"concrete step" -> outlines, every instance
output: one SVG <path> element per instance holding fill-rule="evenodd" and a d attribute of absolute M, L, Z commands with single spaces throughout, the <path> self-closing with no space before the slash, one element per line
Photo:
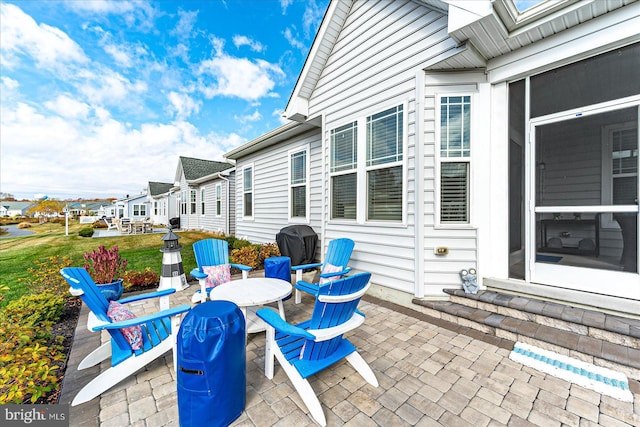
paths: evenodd
<path fill-rule="evenodd" d="M 433 301 L 414 299 L 412 303 L 421 306 L 421 311 L 429 315 L 475 329 L 484 333 L 515 342 L 520 341 L 591 363 L 621 371 L 629 377 L 640 381 L 640 321 L 532 298 L 490 291 L 480 291 L 476 294 L 466 294 L 461 290 L 446 290 L 450 297 L 450 301 Z"/>

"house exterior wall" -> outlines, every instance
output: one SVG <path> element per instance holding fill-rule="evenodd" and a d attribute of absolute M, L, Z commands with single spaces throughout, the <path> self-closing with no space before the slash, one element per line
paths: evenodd
<path fill-rule="evenodd" d="M 244 237 L 255 243 L 266 243 L 275 242 L 276 235 L 282 228 L 294 224 L 305 224 L 311 226 L 317 234 L 321 236 L 322 186 L 322 166 L 320 162 L 320 154 L 321 146 L 319 130 L 311 130 L 287 141 L 238 159 L 236 163 L 235 194 L 235 236 Z M 309 194 L 310 206 L 308 206 L 309 217 L 308 221 L 289 218 L 289 165 L 288 160 L 290 150 L 309 146 Z M 243 169 L 249 165 L 253 166 L 253 217 L 248 218 L 243 215 Z M 320 259 L 318 247 L 316 253 Z"/>
<path fill-rule="evenodd" d="M 331 196 L 327 184 L 323 194 L 325 234 L 323 245 L 337 237 L 350 237 L 356 243 L 351 265 L 354 269 L 371 272 L 374 284 L 413 294 L 424 292 L 423 283 L 432 283 L 438 294 L 442 294 L 442 287 L 459 285 L 458 270 L 475 263 L 475 231 L 471 229 L 434 229 L 433 212 L 434 142 L 433 105 L 430 112 L 424 100 L 418 98 L 424 91 L 416 82 L 423 81 L 421 64 L 456 44 L 447 36 L 447 16 L 410 1 L 382 2 L 359 2 L 355 2 L 309 102 L 310 116 L 322 114 L 324 118 L 323 150 L 324 182 L 330 182 L 329 165 L 330 131 L 363 116 L 367 116 L 397 105 L 403 105 L 405 110 L 404 140 L 404 212 L 402 221 L 393 223 L 331 220 L 328 208 Z M 445 261 L 432 256 L 435 241 L 456 248 Z M 423 205 L 416 207 L 416 174 L 425 180 L 419 187 L 424 188 Z M 417 104 L 424 108 L 425 123 L 417 123 Z M 366 204 L 366 196 L 359 194 L 358 204 Z M 418 136 L 415 130 L 424 128 L 424 134 Z M 417 140 L 425 146 L 416 148 Z M 422 155 L 416 159 L 417 148 Z"/>
<path fill-rule="evenodd" d="M 230 213 L 228 212 L 229 202 L 229 189 L 230 185 L 228 180 L 218 178 L 202 184 L 197 188 L 196 199 L 197 201 L 196 214 L 190 216 L 189 225 L 198 224 L 194 227 L 190 227 L 212 232 L 216 232 L 220 231 L 226 235 L 232 234 L 232 227 L 228 220 Z M 221 193 L 221 208 L 220 215 L 217 215 L 216 204 L 216 187 L 220 185 Z M 205 210 L 204 215 L 202 212 L 202 189 L 205 193 Z"/>

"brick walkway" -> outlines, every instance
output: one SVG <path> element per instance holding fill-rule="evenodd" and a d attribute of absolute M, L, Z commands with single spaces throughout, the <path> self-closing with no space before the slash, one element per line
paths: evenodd
<path fill-rule="evenodd" d="M 512 361 L 508 357 L 513 343 L 443 322 L 405 308 L 367 297 L 359 306 L 367 316 L 364 325 L 348 335 L 375 372 L 380 384 L 378 388 L 371 387 L 344 361 L 317 375 L 311 384 L 320 397 L 329 426 L 493 426 L 498 425 L 521 426 L 640 426 L 640 386 L 632 380 L 633 403 L 625 403 L 545 374 Z M 94 400 L 71 409 L 71 426 L 178 426 L 177 390 L 171 352 Z M 274 380 L 264 377 L 264 333 L 249 335 L 247 347 L 247 390 L 245 410 L 232 426 L 297 426 L 316 425 L 277 362 Z M 86 332 L 86 320 L 81 317 L 62 392 L 60 403 L 69 403 L 80 388 L 98 372 L 99 367 L 80 372 L 75 370 L 80 360 L 90 351 L 98 346 L 99 334 Z M 307 318 L 312 301 L 305 293 L 302 304 L 296 306 L 291 299 L 285 303 L 287 319 L 293 322 Z M 175 295 L 172 305 L 188 302 L 195 286 Z M 155 310 L 151 304 L 138 307 L 139 312 Z"/>

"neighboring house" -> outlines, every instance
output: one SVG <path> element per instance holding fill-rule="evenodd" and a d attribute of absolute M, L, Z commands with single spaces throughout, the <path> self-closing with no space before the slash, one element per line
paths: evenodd
<path fill-rule="evenodd" d="M 356 243 L 352 267 L 372 273 L 373 293 L 404 303 L 416 298 L 442 298 L 444 288 L 461 288 L 460 270 L 475 267 L 484 286 L 635 314 L 640 312 L 640 276 L 638 272 L 638 122 L 640 102 L 640 3 L 632 0 L 545 2 L 519 13 L 511 0 L 445 1 L 435 0 L 379 2 L 359 0 L 332 0 L 283 115 L 295 121 L 226 154 L 237 162 L 237 234 L 258 242 L 273 240 L 276 229 L 300 220 L 292 203 L 304 190 L 306 222 L 320 235 L 323 249 L 332 238 L 351 237 Z M 304 168 L 296 153 L 308 146 Z"/>
<path fill-rule="evenodd" d="M 143 220 L 150 217 L 150 211 L 151 202 L 149 201 L 146 193 L 142 193 L 135 196 L 127 196 L 121 199 L 116 200 L 113 204 L 115 208 L 114 210 L 115 215 L 112 217 L 121 218 L 130 218 L 133 220 Z"/>
<path fill-rule="evenodd" d="M 174 190 L 177 215 L 180 217 L 180 229 L 195 229 L 215 232 L 220 231 L 227 235 L 236 235 L 234 205 L 231 201 L 235 200 L 235 170 L 233 165 L 228 163 L 181 156 L 176 170 Z"/>
<path fill-rule="evenodd" d="M 267 243 L 275 241 L 277 233 L 284 227 L 295 224 L 309 225 L 319 234 L 322 229 L 322 194 L 323 190 L 322 169 L 319 161 L 315 161 L 315 167 L 311 168 L 311 158 L 319 159 L 321 154 L 321 134 L 316 126 L 291 122 L 253 141 L 225 154 L 225 157 L 236 161 L 236 235 L 249 237 L 254 243 Z"/>
<path fill-rule="evenodd" d="M 11 217 L 16 216 L 29 216 L 26 212 L 33 204 L 32 202 L 12 201 L 0 201 L 0 216 L 7 216 Z"/>
<path fill-rule="evenodd" d="M 150 217 L 152 222 L 159 225 L 165 225 L 169 224 L 169 220 L 177 215 L 177 210 L 174 196 L 172 198 L 174 185 L 170 183 L 154 182 L 148 182 L 147 192 L 151 205 Z"/>

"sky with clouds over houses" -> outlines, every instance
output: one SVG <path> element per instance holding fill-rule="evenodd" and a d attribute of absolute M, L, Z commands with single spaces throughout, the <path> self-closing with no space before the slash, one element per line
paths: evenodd
<path fill-rule="evenodd" d="M 57 199 L 118 197 L 143 191 L 149 181 L 173 182 L 179 155 L 221 161 L 224 153 L 283 124 L 281 115 L 295 84 L 329 0 L 114 1 L 110 0 L 67 1 L 0 1 L 0 191 L 29 200 L 39 193 Z"/>

